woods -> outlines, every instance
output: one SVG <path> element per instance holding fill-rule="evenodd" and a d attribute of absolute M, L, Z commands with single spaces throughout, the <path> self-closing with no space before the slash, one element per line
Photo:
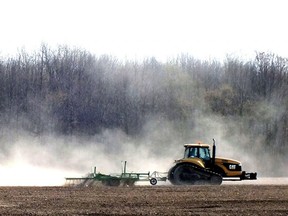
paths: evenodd
<path fill-rule="evenodd" d="M 60 46 L 55 50 L 50 49 L 47 45 L 42 45 L 38 52 L 31 54 L 22 51 L 16 57 L 0 58 L 0 122 L 1 128 L 7 127 L 16 128 L 38 135 L 46 133 L 94 135 L 107 128 L 116 128 L 120 129 L 130 136 L 138 136 L 148 118 L 162 118 L 180 125 L 177 129 L 189 131 L 196 127 L 194 123 L 198 113 L 216 116 L 222 119 L 226 119 L 234 121 L 248 137 L 264 136 L 264 146 L 287 147 L 288 131 L 288 59 L 269 53 L 255 53 L 255 60 L 246 61 L 228 56 L 224 62 L 198 60 L 189 55 L 180 55 L 176 58 L 161 62 L 152 57 L 139 62 L 133 61 L 123 61 L 111 56 L 96 56 L 84 50 Z"/>

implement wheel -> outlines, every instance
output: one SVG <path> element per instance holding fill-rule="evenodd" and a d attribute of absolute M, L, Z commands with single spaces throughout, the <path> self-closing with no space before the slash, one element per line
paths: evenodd
<path fill-rule="evenodd" d="M 151 186 L 152 185 L 156 185 L 157 183 L 157 179 L 155 178 L 151 178 L 150 181 Z"/>

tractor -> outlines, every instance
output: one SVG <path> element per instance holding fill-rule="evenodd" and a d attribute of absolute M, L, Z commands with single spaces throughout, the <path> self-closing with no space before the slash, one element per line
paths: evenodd
<path fill-rule="evenodd" d="M 184 144 L 185 149 L 183 158 L 179 160 L 175 160 L 175 165 L 169 170 L 168 174 L 168 178 L 170 182 L 174 185 L 203 185 L 201 184 L 220 185 L 223 180 L 257 180 L 257 173 L 247 173 L 244 171 L 242 171 L 241 163 L 236 160 L 218 157 L 216 157 L 216 148 L 215 141 L 213 138 L 212 157 L 210 154 L 210 145 L 206 144 L 196 143 L 198 144 Z"/>

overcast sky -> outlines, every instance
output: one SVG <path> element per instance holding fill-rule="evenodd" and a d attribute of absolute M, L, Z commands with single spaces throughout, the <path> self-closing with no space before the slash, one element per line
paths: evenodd
<path fill-rule="evenodd" d="M 120 58 L 132 59 L 155 56 L 159 60 L 165 60 L 170 57 L 174 57 L 181 53 L 188 53 L 198 58 L 223 58 L 228 54 L 244 57 L 254 55 L 255 51 L 269 51 L 288 58 L 288 29 L 287 25 L 288 17 L 287 7 L 288 1 L 284 0 L 0 0 L 0 18 L 1 22 L 0 43 L 0 56 L 17 54 L 17 50 L 24 48 L 29 51 L 39 49 L 41 43 L 45 43 L 51 47 L 66 45 L 82 48 L 96 54 L 110 54 Z"/>

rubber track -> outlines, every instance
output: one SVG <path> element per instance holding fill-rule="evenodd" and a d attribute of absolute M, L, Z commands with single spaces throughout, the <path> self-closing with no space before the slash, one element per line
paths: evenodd
<path fill-rule="evenodd" d="M 205 169 L 195 166 L 189 163 L 184 163 L 174 166 L 173 171 L 173 175 L 176 168 L 181 165 L 188 165 L 194 169 L 197 173 L 198 174 L 201 176 L 201 180 L 195 182 L 194 184 L 197 185 L 202 185 L 204 184 L 209 185 L 213 185 L 213 183 L 209 180 L 211 179 L 213 175 L 222 179 L 222 176 L 219 174 L 215 172 Z M 174 184 L 173 181 L 172 179 L 171 183 Z M 200 173 L 202 172 L 203 174 Z M 221 182 L 220 185 L 222 182 L 221 180 Z M 209 179 L 206 179 L 207 178 Z"/>

